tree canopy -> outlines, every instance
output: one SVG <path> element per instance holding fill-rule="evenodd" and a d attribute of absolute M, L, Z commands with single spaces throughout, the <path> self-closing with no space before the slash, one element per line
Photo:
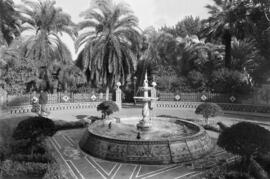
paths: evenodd
<path fill-rule="evenodd" d="M 132 11 L 127 4 L 121 3 L 116 4 L 111 0 L 106 1 L 104 0 L 97 0 L 92 4 L 90 8 L 80 15 L 85 19 L 77 25 L 80 31 L 78 39 L 76 41 L 76 49 L 79 50 L 79 55 L 76 63 L 86 74 L 89 81 L 96 85 L 100 85 L 108 87 L 113 87 L 119 80 L 123 85 L 129 79 L 134 71 L 137 59 L 137 52 L 140 39 L 138 24 L 138 19 L 134 15 Z"/>
<path fill-rule="evenodd" d="M 68 35 L 75 40 L 76 31 L 75 33 L 74 29 L 74 25 L 71 20 L 71 17 L 60 8 L 55 7 L 55 1 L 49 0 L 41 1 L 43 0 L 33 1 L 23 0 L 23 5 L 18 6 L 19 9 L 22 16 L 22 32 L 24 37 L 24 41 L 23 56 L 30 59 L 34 61 L 40 66 L 44 66 L 48 67 L 56 61 L 59 61 L 63 63 L 70 63 L 72 59 L 71 54 L 66 45 L 62 42 L 61 35 L 64 33 Z"/>

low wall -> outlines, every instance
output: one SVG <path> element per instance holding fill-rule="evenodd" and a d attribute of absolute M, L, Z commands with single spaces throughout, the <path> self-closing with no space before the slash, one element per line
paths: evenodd
<path fill-rule="evenodd" d="M 262 105 L 270 105 L 270 86 L 268 87 L 260 88 L 256 89 L 251 93 L 247 95 L 239 94 L 225 94 L 217 93 L 203 92 L 191 93 L 193 92 L 185 93 L 181 92 L 171 93 L 163 92 L 159 92 L 158 95 L 160 101 L 171 101 L 192 102 L 201 102 L 203 101 L 202 96 L 205 96 L 205 100 L 209 102 L 220 103 L 226 103 L 241 104 Z"/>
<path fill-rule="evenodd" d="M 222 103 L 216 103 L 220 105 L 223 110 L 228 111 L 234 111 L 247 112 L 266 113 L 270 113 L 270 105 L 258 105 L 240 104 Z M 172 101 L 157 101 L 156 104 L 156 108 L 196 108 L 198 105 L 202 103 L 203 102 L 184 102 L 176 101 L 178 102 Z"/>
<path fill-rule="evenodd" d="M 56 104 L 69 102 L 70 103 L 89 102 L 100 102 L 105 100 L 105 96 L 107 96 L 103 93 L 57 93 L 55 94 L 48 94 L 48 103 L 51 104 Z M 7 95 L 6 101 L 5 102 L 7 106 L 19 106 L 30 105 L 31 101 L 31 100 L 34 96 L 39 97 L 39 94 L 27 94 L 23 95 Z M 112 100 L 112 94 L 110 94 L 109 97 L 110 100 Z M 64 102 L 63 97 L 67 97 L 67 100 L 65 101 Z"/>
<path fill-rule="evenodd" d="M 50 104 L 46 105 L 46 109 L 49 111 L 65 110 L 78 109 L 96 109 L 98 104 L 101 102 L 81 102 L 79 103 L 66 103 Z M 32 106 L 33 105 L 26 105 L 22 106 L 14 106 L 10 108 L 10 112 L 11 114 L 22 113 L 26 113 L 31 112 Z"/>
<path fill-rule="evenodd" d="M 270 113 L 270 105 L 251 105 L 224 103 L 218 103 L 224 111 L 230 111 L 249 112 L 260 113 Z M 49 104 L 46 106 L 48 111 L 64 110 L 75 109 L 82 109 L 86 108 L 93 109 L 97 107 L 97 105 L 101 102 L 79 102 L 77 103 L 67 103 Z M 157 101 L 155 102 L 155 106 L 154 108 L 184 108 L 194 108 L 194 109 L 202 102 L 190 102 L 170 101 Z M 13 106 L 9 108 L 9 110 L 11 114 L 18 113 L 24 113 L 31 112 L 32 106 L 33 105 L 25 105 L 21 106 Z"/>

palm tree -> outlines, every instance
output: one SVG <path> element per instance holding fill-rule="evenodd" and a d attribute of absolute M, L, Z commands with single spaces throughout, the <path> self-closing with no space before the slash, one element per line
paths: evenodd
<path fill-rule="evenodd" d="M 246 31 L 250 29 L 248 24 L 246 20 L 247 9 L 245 7 L 245 2 L 236 0 L 214 0 L 215 4 L 213 5 L 207 5 L 206 8 L 209 9 L 209 14 L 211 15 L 205 22 L 205 26 L 203 31 L 208 37 L 213 38 L 221 37 L 222 41 L 225 46 L 225 67 L 230 68 L 231 66 L 231 45 L 232 37 L 235 36 L 239 38 L 243 38 Z"/>
<path fill-rule="evenodd" d="M 255 69 L 259 62 L 259 52 L 256 48 L 255 45 L 254 40 L 249 39 L 239 40 L 235 39 L 237 38 L 233 38 L 232 43 L 232 52 L 231 50 L 232 56 L 232 62 L 233 68 L 237 70 L 242 71 L 245 69 L 249 72 L 253 72 Z"/>
<path fill-rule="evenodd" d="M 136 55 L 140 38 L 138 27 L 138 20 L 126 4 L 121 3 L 115 4 L 110 0 L 96 0 L 89 9 L 82 13 L 81 15 L 85 19 L 77 25 L 81 33 L 80 34 L 75 45 L 76 49 L 79 50 L 79 55 L 77 61 L 77 65 L 86 73 L 88 81 L 95 85 L 102 85 L 106 86 L 106 100 L 108 100 L 109 94 L 109 88 L 115 85 L 115 83 L 119 81 L 123 84 L 130 78 L 130 74 L 134 73 L 134 68 L 136 64 Z"/>
<path fill-rule="evenodd" d="M 176 24 L 175 29 L 177 36 L 183 37 L 195 35 L 199 36 L 199 34 L 201 30 L 201 21 L 199 17 L 194 18 L 193 16 L 186 16 L 185 18 Z"/>
<path fill-rule="evenodd" d="M 48 0 L 42 1 L 43 0 L 34 1 L 23 0 L 21 1 L 25 4 L 18 6 L 22 15 L 22 34 L 25 38 L 23 46 L 23 56 L 34 61 L 38 67 L 42 67 L 46 69 L 50 69 L 55 62 L 60 62 L 63 64 L 67 64 L 72 61 L 71 54 L 69 50 L 66 45 L 62 42 L 61 37 L 64 33 L 68 35 L 75 40 L 76 35 L 74 26 L 69 15 L 63 12 L 61 8 L 55 7 L 55 1 Z M 49 70 L 47 71 L 46 78 L 50 78 Z"/>
<path fill-rule="evenodd" d="M 15 9 L 14 6 L 14 2 L 11 0 L 0 0 L 0 45 L 4 45 L 5 44 L 9 45 L 15 37 L 19 35 L 20 34 L 20 30 L 19 15 Z"/>

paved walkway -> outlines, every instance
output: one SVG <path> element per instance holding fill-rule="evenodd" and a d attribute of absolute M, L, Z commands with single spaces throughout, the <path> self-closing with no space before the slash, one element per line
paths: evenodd
<path fill-rule="evenodd" d="M 65 169 L 67 178 L 74 179 L 87 179 L 91 178 L 96 179 L 144 179 L 148 178 L 159 179 L 174 179 L 187 178 L 188 176 L 192 176 L 200 174 L 201 170 L 191 167 L 192 163 L 184 163 L 176 165 L 141 165 L 121 163 L 107 161 L 98 159 L 84 153 L 78 146 L 78 142 L 81 138 L 84 129 L 61 131 L 49 140 L 49 144 L 61 163 L 63 168 Z M 90 116 L 101 116 L 100 112 L 93 109 L 81 109 L 77 110 L 53 111 L 49 117 L 56 120 L 74 121 L 86 118 Z M 247 114 L 240 114 L 242 115 L 226 113 L 225 116 L 220 116 L 209 120 L 212 121 L 221 121 L 228 125 L 230 125 L 240 121 L 246 120 L 266 125 L 267 128 L 270 128 L 270 118 L 265 117 L 251 116 Z M 188 119 L 202 119 L 202 116 L 194 114 L 194 109 L 160 109 L 152 111 L 153 115 L 158 116 L 173 116 Z M 217 147 L 209 157 L 205 160 L 211 163 L 211 165 L 216 165 L 221 160 L 230 160 L 233 156 L 218 148 Z M 141 117 L 142 108 L 124 108 L 119 112 L 113 115 L 117 117 L 127 117 L 136 116 Z M 19 115 L 5 115 L 10 119 L 15 118 L 18 116 L 22 117 L 34 114 L 21 114 Z M 209 132 L 209 135 L 213 138 L 217 138 L 217 133 Z M 3 114 L 0 118 L 4 118 Z"/>
<path fill-rule="evenodd" d="M 80 129 L 74 130 L 60 131 L 49 141 L 64 166 L 69 172 L 69 178 L 86 179 L 90 178 L 99 179 L 144 179 L 148 178 L 159 179 L 175 179 L 186 178 L 189 176 L 199 175 L 202 171 L 191 166 L 195 163 L 190 162 L 174 165 L 142 165 L 113 162 L 102 160 L 88 155 L 81 151 L 78 145 L 78 141 L 80 140 L 84 130 Z M 50 117 L 54 119 L 59 119 L 69 121 L 73 121 L 83 119 L 92 116 L 100 116 L 100 111 L 84 109 L 83 110 L 69 111 L 59 111 L 51 113 Z M 201 116 L 195 115 L 193 110 L 164 110 L 154 111 L 155 115 L 160 116 L 160 115 L 175 116 L 182 118 L 190 118 L 201 119 Z M 235 156 L 229 154 L 217 147 L 210 156 L 209 156 L 203 162 L 207 161 L 208 164 L 215 165 L 221 160 L 229 160 Z M 125 108 L 113 115 L 117 117 L 122 117 L 141 116 L 141 108 Z M 217 134 L 213 132 L 209 132 L 209 135 L 214 138 L 217 138 Z"/>
<path fill-rule="evenodd" d="M 61 162 L 68 171 L 69 171 L 68 178 L 73 179 L 86 179 L 90 178 L 97 179 L 147 179 L 145 178 L 154 179 L 175 179 L 186 178 L 189 176 L 199 175 L 202 171 L 200 169 L 196 169 L 192 167 L 192 162 L 170 165 L 144 165 L 121 163 L 102 160 L 88 155 L 81 151 L 78 145 L 78 141 L 79 141 L 84 130 L 76 130 L 71 130 L 58 132 L 55 136 L 50 139 L 50 144 L 54 149 Z M 227 160 L 233 158 L 232 155 L 225 152 L 219 148 L 216 148 L 214 152 L 205 160 L 208 165 L 210 161 L 211 166 L 215 165 L 221 160 Z"/>

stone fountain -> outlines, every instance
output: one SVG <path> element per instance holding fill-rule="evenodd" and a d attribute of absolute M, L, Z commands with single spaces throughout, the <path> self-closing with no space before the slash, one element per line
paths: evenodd
<path fill-rule="evenodd" d="M 137 125 L 137 129 L 143 131 L 147 131 L 151 127 L 150 116 L 150 108 L 149 103 L 153 101 L 159 99 L 154 97 L 149 97 L 149 92 L 151 89 L 151 87 L 149 87 L 148 82 L 147 72 L 146 72 L 144 81 L 143 85 L 144 86 L 140 88 L 143 92 L 144 96 L 142 97 L 134 97 L 134 99 L 140 101 L 140 100 L 144 102 L 144 105 L 142 111 L 142 118 Z"/>
<path fill-rule="evenodd" d="M 127 117 L 119 119 L 112 119 L 105 121 L 109 125 L 104 125 L 104 122 L 99 120 L 90 125 L 85 131 L 79 143 L 81 149 L 92 156 L 107 160 L 122 162 L 141 164 L 171 164 L 195 160 L 205 156 L 212 151 L 214 144 L 204 128 L 195 123 L 175 117 L 150 117 L 150 108 L 149 103 L 158 99 L 154 97 L 149 97 L 149 90 L 153 89 L 148 84 L 147 75 L 146 73 L 143 87 L 140 87 L 144 94 L 142 97 L 134 97 L 135 100 L 140 100 L 144 102 L 144 105 L 142 111 L 142 117 L 140 116 Z"/>

